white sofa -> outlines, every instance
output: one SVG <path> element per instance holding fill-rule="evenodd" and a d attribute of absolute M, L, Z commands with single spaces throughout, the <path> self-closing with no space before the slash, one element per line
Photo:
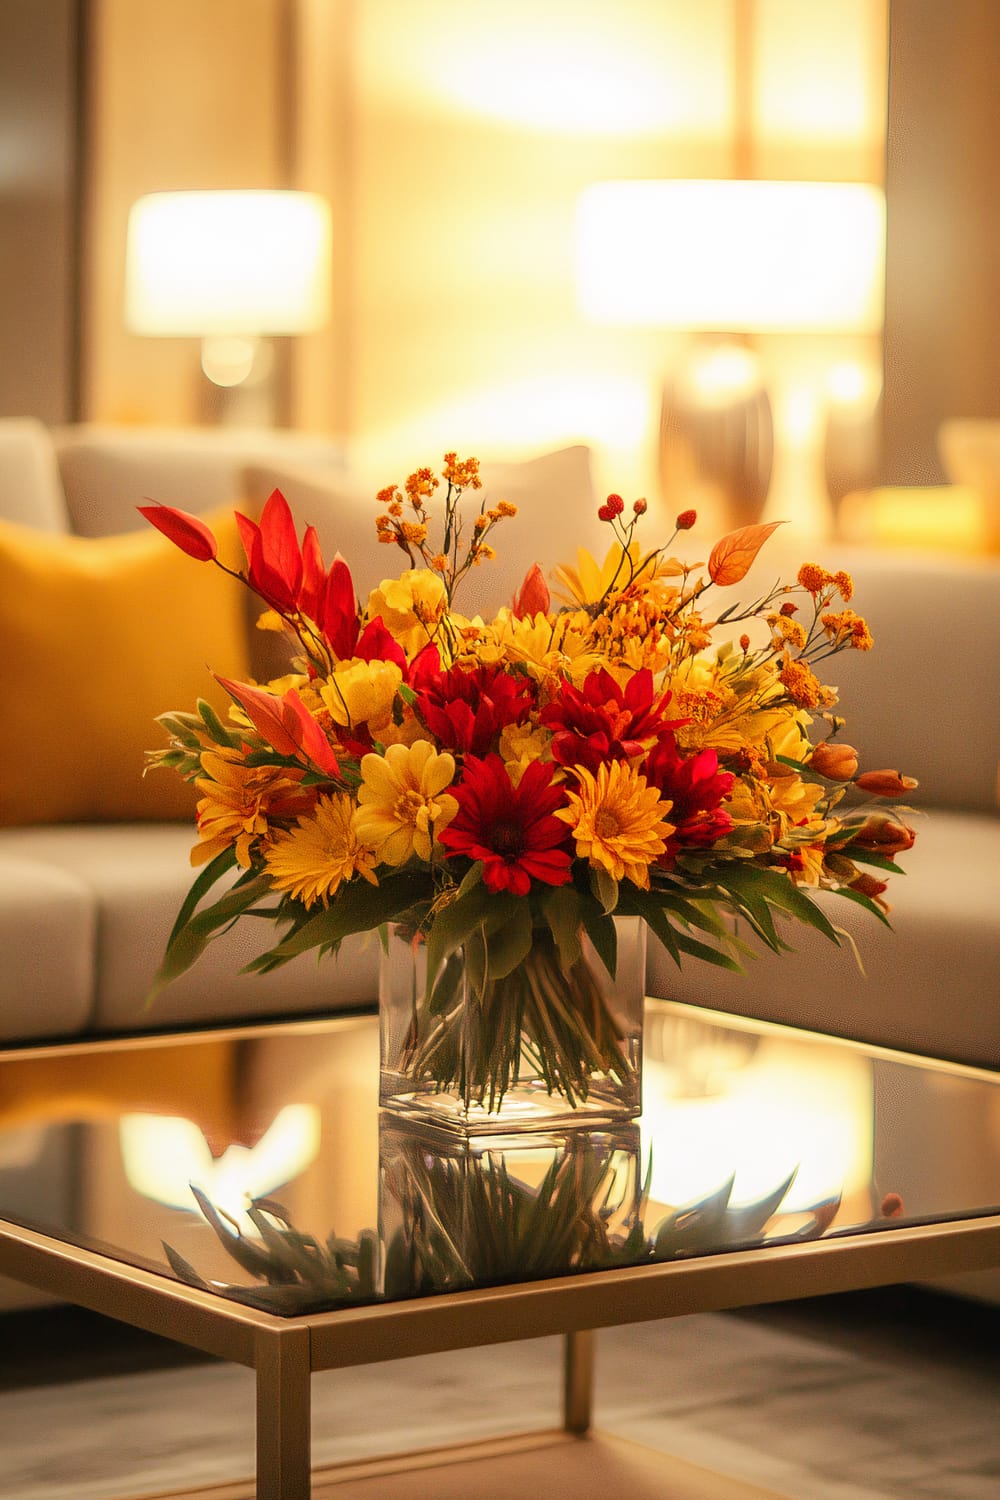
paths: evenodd
<path fill-rule="evenodd" d="M 877 650 L 838 656 L 831 677 L 841 689 L 848 739 L 862 748 L 866 768 L 893 766 L 918 777 L 918 841 L 891 885 L 892 933 L 847 901 L 831 901 L 831 914 L 857 938 L 868 975 L 862 978 L 848 946 L 838 949 L 798 927 L 788 935 L 797 952 L 777 959 L 765 952 L 741 978 L 693 964 L 679 972 L 657 943 L 650 943 L 649 992 L 995 1069 L 1000 1067 L 1000 834 L 996 782 L 1000 729 L 996 668 L 1000 655 L 1000 570 L 991 563 L 833 551 L 828 559 L 854 573 L 857 609 L 871 621 Z M 373 1005 L 376 991 L 377 943 L 358 938 L 336 963 L 306 956 L 266 977 L 240 975 L 241 964 L 273 935 L 241 925 L 212 945 L 202 961 L 146 1010 L 142 1001 L 191 876 L 189 822 L 101 821 L 75 824 L 38 822 L 0 828 L 0 1045 Z M 386 561 L 374 545 L 372 496 L 349 477 L 336 446 L 300 435 L 72 428 L 52 433 L 33 421 L 0 421 L 0 519 L 48 533 L 92 537 L 144 527 L 134 507 L 148 497 L 196 511 L 259 501 L 277 484 L 302 521 L 316 524 L 329 555 L 339 546 L 363 590 L 377 582 Z M 504 602 L 533 560 L 548 568 L 579 545 L 605 546 L 608 534 L 597 520 L 587 449 L 576 447 L 517 464 L 483 465 L 490 492 L 520 505 L 504 537 L 497 571 L 480 575 L 481 605 Z M 780 553 L 771 551 L 763 564 L 768 582 L 785 569 Z M 191 562 L 190 604 L 196 608 L 200 576 Z"/>

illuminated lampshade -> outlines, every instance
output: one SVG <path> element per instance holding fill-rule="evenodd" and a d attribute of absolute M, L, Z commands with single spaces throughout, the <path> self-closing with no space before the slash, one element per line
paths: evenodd
<path fill-rule="evenodd" d="M 576 268 L 579 300 L 584 314 L 599 323 L 707 331 L 876 331 L 882 327 L 885 218 L 882 191 L 865 184 L 726 180 L 651 180 L 594 183 L 582 193 L 577 209 Z"/>
<path fill-rule="evenodd" d="M 157 193 L 136 201 L 129 218 L 126 276 L 126 319 L 131 331 L 142 335 L 177 336 L 300 334 L 321 328 L 329 317 L 330 217 L 328 205 L 316 195 L 290 192 L 243 191 Z"/>

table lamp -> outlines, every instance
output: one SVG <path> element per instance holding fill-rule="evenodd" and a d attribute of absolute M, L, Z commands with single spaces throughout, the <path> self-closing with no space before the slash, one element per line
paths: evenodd
<path fill-rule="evenodd" d="M 585 190 L 578 203 L 575 247 L 578 302 L 586 317 L 606 325 L 672 329 L 699 335 L 693 352 L 664 392 L 660 433 L 660 467 L 666 493 L 675 487 L 677 447 L 685 446 L 690 462 L 724 491 L 734 525 L 758 519 L 769 491 L 773 415 L 775 487 L 796 488 L 796 505 L 818 498 L 802 495 L 804 473 L 816 490 L 819 393 L 800 376 L 782 379 L 782 360 L 775 361 L 765 385 L 750 340 L 754 334 L 876 334 L 882 328 L 885 216 L 882 191 L 870 184 L 745 180 L 638 180 L 594 183 Z"/>
<path fill-rule="evenodd" d="M 330 310 L 330 209 L 317 195 L 287 191 L 189 191 L 152 194 L 139 199 L 129 213 L 126 264 L 126 322 L 131 331 L 146 336 L 200 338 L 202 371 L 217 387 L 257 387 L 256 413 L 265 423 L 273 419 L 273 390 L 268 382 L 274 354 L 266 340 L 273 335 L 296 335 L 316 331 L 328 321 Z"/>

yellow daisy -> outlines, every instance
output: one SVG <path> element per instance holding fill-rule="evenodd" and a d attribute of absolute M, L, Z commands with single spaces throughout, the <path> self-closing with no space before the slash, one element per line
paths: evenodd
<path fill-rule="evenodd" d="M 251 866 L 251 844 L 268 832 L 268 814 L 281 806 L 281 816 L 289 816 L 289 799 L 302 796 L 299 780 L 291 777 L 280 767 L 248 767 L 237 750 L 221 748 L 201 753 L 201 767 L 208 774 L 195 780 L 195 785 L 202 794 L 197 806 L 198 843 L 190 854 L 191 864 L 195 866 L 208 862 L 228 847 L 235 845 L 238 863 L 246 869 Z"/>
<path fill-rule="evenodd" d="M 299 819 L 292 829 L 276 835 L 265 854 L 265 861 L 274 889 L 288 892 L 308 907 L 320 901 L 326 906 L 341 884 L 356 874 L 377 885 L 377 879 L 372 870 L 374 855 L 359 843 L 352 822 L 354 807 L 348 794 L 320 794 L 313 812 Z"/>
<path fill-rule="evenodd" d="M 378 862 L 398 866 L 414 855 L 423 860 L 429 860 L 435 835 L 455 817 L 459 808 L 456 799 L 443 791 L 454 779 L 455 762 L 451 753 L 438 753 L 427 740 L 418 740 L 411 745 L 390 744 L 383 755 L 368 752 L 360 763 L 362 781 L 357 794 L 358 806 L 353 817 L 357 839 L 375 852 Z"/>
<path fill-rule="evenodd" d="M 592 866 L 604 868 L 617 880 L 628 879 L 643 890 L 649 888 L 649 865 L 666 850 L 665 840 L 676 828 L 663 817 L 673 804 L 661 798 L 658 788 L 649 786 L 644 777 L 625 761 L 600 764 L 595 776 L 582 767 L 578 769 L 579 791 L 568 791 L 568 805 L 554 814 L 572 826 L 578 855 L 587 859 Z"/>

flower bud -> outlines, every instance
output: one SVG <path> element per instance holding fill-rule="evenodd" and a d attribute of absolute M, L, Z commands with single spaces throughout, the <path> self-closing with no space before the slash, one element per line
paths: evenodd
<path fill-rule="evenodd" d="M 878 879 L 865 870 L 857 873 L 849 883 L 849 889 L 854 890 L 873 900 L 878 901 L 880 905 L 885 906 L 884 902 L 879 901 L 879 897 L 883 894 L 888 887 L 888 882 Z"/>
<path fill-rule="evenodd" d="M 743 633 L 739 638 L 739 645 L 744 655 L 748 651 L 751 644 L 749 634 Z"/>
<path fill-rule="evenodd" d="M 691 508 L 682 512 L 676 517 L 675 524 L 676 529 L 680 531 L 685 531 L 693 528 L 697 519 L 697 512 Z"/>
<path fill-rule="evenodd" d="M 812 752 L 808 762 L 809 767 L 820 775 L 832 780 L 850 781 L 856 774 L 858 767 L 858 751 L 849 744 L 826 740 L 819 743 Z"/>
<path fill-rule="evenodd" d="M 646 499 L 639 497 L 633 504 L 633 513 L 638 516 L 646 513 L 648 507 Z"/>
<path fill-rule="evenodd" d="M 871 813 L 853 833 L 852 842 L 862 848 L 891 857 L 912 847 L 916 837 L 915 831 L 907 825 L 885 813 Z"/>
<path fill-rule="evenodd" d="M 877 770 L 866 772 L 855 778 L 855 785 L 860 789 L 878 796 L 889 797 L 900 795 L 917 787 L 919 783 L 914 778 L 902 775 L 896 770 Z"/>
<path fill-rule="evenodd" d="M 217 541 L 209 526 L 199 517 L 177 508 L 157 503 L 137 508 L 140 513 L 183 552 L 198 561 L 214 560 L 217 555 Z"/>

